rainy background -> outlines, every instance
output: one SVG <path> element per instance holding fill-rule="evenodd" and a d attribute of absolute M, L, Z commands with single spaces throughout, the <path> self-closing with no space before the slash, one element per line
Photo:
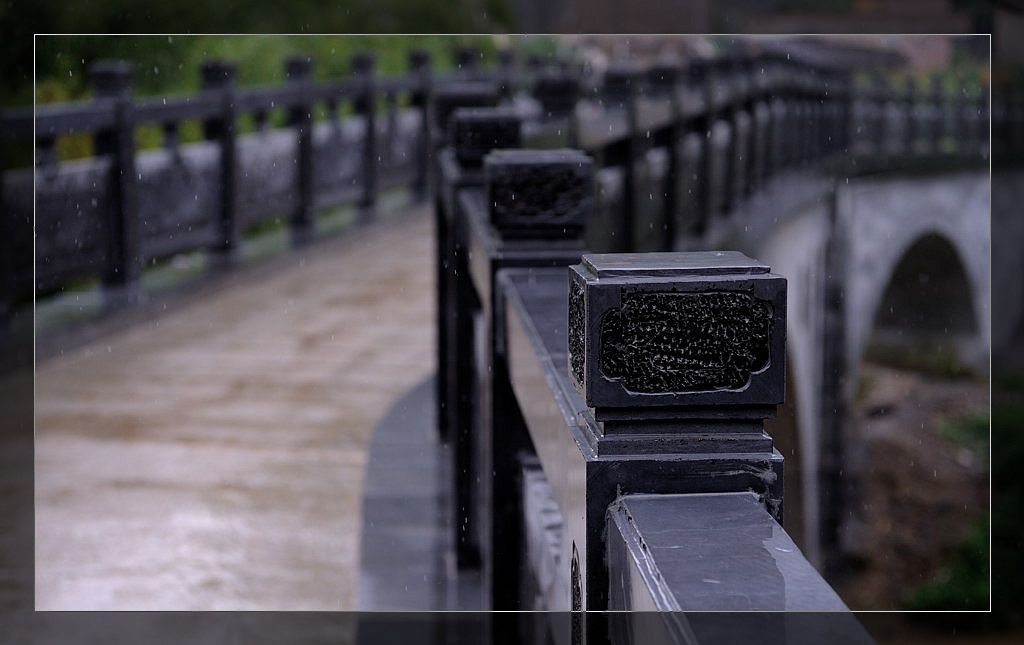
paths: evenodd
<path fill-rule="evenodd" d="M 381 196 L 381 218 L 363 227 L 351 208 L 317 214 L 325 240 L 299 254 L 290 250 L 285 223 L 275 218 L 247 231 L 238 267 L 223 273 L 202 253 L 178 253 L 144 268 L 141 305 L 108 313 L 95 277 L 39 293 L 34 320 L 39 361 L 36 377 L 36 606 L 40 609 L 348 609 L 357 606 L 362 490 L 374 428 L 396 399 L 430 375 L 433 367 L 431 227 L 424 207 L 406 207 L 408 196 L 398 192 Z M 850 474 L 858 504 L 843 520 L 841 565 L 829 580 L 854 609 L 971 609 L 988 607 L 989 555 L 990 526 L 1005 533 L 1015 520 L 988 509 L 990 472 L 1020 453 L 1016 432 L 1022 408 L 1006 405 L 991 430 L 1005 448 L 990 455 L 990 395 L 1011 399 L 1024 381 L 1012 346 L 1017 328 L 998 333 L 1010 368 L 990 377 L 987 342 L 962 352 L 955 339 L 913 334 L 916 313 L 898 309 L 921 291 L 974 334 L 985 320 L 966 260 L 941 239 L 926 239 L 898 264 L 877 314 L 870 319 L 851 409 L 845 411 L 858 471 Z M 451 68 L 453 48 L 471 44 L 493 61 L 497 50 L 513 47 L 519 56 L 567 56 L 598 70 L 616 60 L 652 61 L 669 53 L 684 58 L 729 49 L 729 38 L 507 37 L 173 37 L 39 37 L 34 98 L 41 104 L 90 99 L 87 66 L 97 59 L 121 58 L 133 62 L 137 97 L 176 96 L 198 91 L 203 60 L 235 60 L 239 86 L 283 83 L 286 56 L 310 54 L 318 80 L 345 76 L 352 53 L 373 49 L 381 76 L 404 73 L 413 46 L 434 52 L 434 69 Z M 926 41 L 865 38 L 856 44 L 900 56 L 892 74 L 976 89 L 991 81 L 987 47 L 937 36 Z M 557 25 L 557 11 L 529 2 L 493 3 L 492 24 Z M 96 151 L 91 135 L 70 134 L 54 140 L 53 153 L 61 163 L 90 158 Z M 780 450 L 796 451 L 800 429 L 792 397 L 772 429 Z M 923 2 L 920 11 L 937 24 L 973 26 L 971 12 Z M 160 150 L 167 133 L 154 124 L 136 130 L 138 150 Z M 436 11 L 425 17 L 404 15 L 399 22 L 461 28 L 457 18 Z M 790 24 L 780 18 L 775 30 L 828 18 L 793 2 Z M 33 332 L 24 301 L 15 309 L 10 334 L 23 339 Z M 205 137 L 200 122 L 184 121 L 176 134 L 179 145 L 198 143 Z M 5 156 L 5 170 L 31 165 L 31 147 L 12 146 Z M 705 6 L 704 25 L 731 24 L 727 7 L 716 14 Z M 800 544 L 812 529 L 786 524 Z M 22 102 L 32 87 L 21 85 L 7 99 Z M 802 241 L 795 236 L 782 253 L 800 254 Z M 243 118 L 239 134 L 255 132 L 261 125 Z M 286 114 L 270 114 L 270 127 L 283 125 Z M 1019 490 L 1019 484 L 996 480 L 1002 491 Z M 787 522 L 804 522 L 803 513 L 787 511 Z"/>

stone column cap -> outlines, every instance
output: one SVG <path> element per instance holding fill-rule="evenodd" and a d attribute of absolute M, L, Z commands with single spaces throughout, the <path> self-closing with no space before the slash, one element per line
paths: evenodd
<path fill-rule="evenodd" d="M 700 251 L 694 252 L 616 253 L 583 255 L 582 264 L 598 278 L 629 277 L 637 278 L 648 277 L 682 277 L 691 275 L 746 274 L 765 274 L 770 272 L 770 267 L 736 251 Z"/>

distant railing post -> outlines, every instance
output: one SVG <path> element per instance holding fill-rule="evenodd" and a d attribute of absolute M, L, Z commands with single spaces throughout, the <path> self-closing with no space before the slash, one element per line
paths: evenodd
<path fill-rule="evenodd" d="M 713 173 L 713 157 L 711 149 L 711 132 L 715 117 L 715 103 L 713 83 L 713 75 L 709 59 L 700 57 L 691 59 L 687 67 L 687 81 L 696 94 L 702 97 L 702 109 L 699 116 L 695 119 L 695 128 L 701 142 L 702 152 L 699 165 L 695 196 L 697 217 L 694 223 L 694 232 L 698 235 L 704 234 L 711 222 L 711 177 Z"/>
<path fill-rule="evenodd" d="M 360 84 L 359 97 L 355 103 L 355 111 L 363 117 L 364 127 L 364 134 L 362 154 L 362 193 L 358 202 L 360 221 L 367 221 L 372 218 L 377 198 L 377 183 L 379 164 L 377 144 L 376 111 L 376 93 L 374 76 L 375 58 L 371 52 L 363 52 L 352 55 L 351 66 L 353 74 Z"/>
<path fill-rule="evenodd" d="M 870 103 L 873 107 L 871 117 L 872 126 L 870 132 L 871 153 L 877 155 L 885 155 L 889 132 L 888 121 L 888 101 L 889 93 L 888 86 L 882 73 L 876 72 L 871 75 L 869 94 L 871 98 Z"/>
<path fill-rule="evenodd" d="M 499 93 L 502 98 L 510 98 L 515 91 L 513 74 L 514 54 L 514 50 L 506 48 L 499 50 L 497 54 L 498 62 L 498 73 Z"/>
<path fill-rule="evenodd" d="M 553 68 L 545 68 L 541 67 L 535 70 L 533 81 L 532 96 L 540 104 L 544 118 L 562 118 L 571 117 L 579 97 L 579 82 L 569 73 Z"/>
<path fill-rule="evenodd" d="M 444 173 L 440 160 L 445 154 L 442 149 L 447 141 L 449 121 L 453 111 L 460 107 L 493 107 L 498 101 L 496 88 L 490 83 L 457 82 L 436 85 L 430 95 L 430 128 L 431 182 L 434 190 L 435 212 L 437 315 L 437 364 L 438 368 L 437 401 L 438 428 L 442 441 L 449 441 L 456 420 L 454 406 L 450 404 L 455 394 L 449 385 L 454 376 L 454 367 L 450 355 L 453 344 L 449 337 L 455 315 L 454 309 L 454 276 L 456 257 L 454 244 L 453 215 L 449 207 L 451 199 L 442 177 Z"/>
<path fill-rule="evenodd" d="M 765 54 L 763 64 L 767 80 L 767 95 L 768 118 L 766 145 L 765 178 L 772 176 L 783 168 L 785 164 L 785 159 L 783 143 L 784 129 L 787 119 L 787 107 L 784 95 L 782 65 L 777 56 L 770 54 Z"/>
<path fill-rule="evenodd" d="M 668 158 L 662 218 L 662 230 L 658 235 L 661 241 L 658 250 L 666 251 L 671 249 L 674 243 L 676 232 L 676 215 L 680 202 L 678 174 L 684 171 L 681 156 L 681 150 L 683 145 L 682 110 L 680 105 L 678 87 L 683 70 L 676 64 L 661 64 L 651 68 L 648 73 L 648 81 L 653 93 L 668 99 L 670 103 L 671 124 L 666 130 L 666 138 Z"/>
<path fill-rule="evenodd" d="M 854 110 L 853 106 L 854 100 L 853 82 L 852 75 L 848 70 L 839 70 L 835 80 L 836 84 L 838 111 L 837 139 L 835 149 L 846 154 L 852 154 L 853 136 L 853 126 L 852 122 Z"/>
<path fill-rule="evenodd" d="M 4 175 L 3 170 L 6 164 L 7 142 L 0 141 L 0 346 L 5 342 L 12 316 L 15 298 L 15 284 L 13 250 L 14 246 L 13 240 L 14 230 L 12 214 L 4 207 Z"/>
<path fill-rule="evenodd" d="M 770 126 L 769 89 L 769 78 L 761 57 L 747 59 L 745 72 L 749 78 L 751 129 L 747 174 L 746 193 L 751 194 L 765 181 L 767 168 L 768 139 Z"/>
<path fill-rule="evenodd" d="M 639 81 L 638 73 L 630 64 L 610 67 L 605 73 L 604 84 L 605 101 L 611 105 L 625 110 L 628 132 L 618 161 L 622 163 L 624 177 L 622 199 L 622 210 L 618 224 L 618 233 L 614 238 L 614 251 L 631 251 L 634 245 L 633 234 L 636 195 L 638 139 L 640 135 L 638 131 L 636 97 Z"/>
<path fill-rule="evenodd" d="M 824 78 L 825 72 L 821 66 L 807 66 L 808 100 L 810 115 L 809 122 L 811 130 L 809 137 L 809 148 L 806 155 L 807 159 L 812 162 L 821 157 L 825 149 L 826 140 L 825 115 L 826 83 Z"/>
<path fill-rule="evenodd" d="M 918 120 L 917 101 L 918 97 L 916 80 L 912 76 L 908 76 L 904 82 L 904 89 L 902 98 L 904 118 L 903 121 L 903 146 L 905 154 L 915 154 L 918 143 Z"/>
<path fill-rule="evenodd" d="M 418 202 L 424 200 L 428 195 L 430 165 L 432 156 L 430 139 L 429 98 L 431 85 L 430 54 L 427 50 L 414 50 L 409 53 L 409 68 L 417 85 L 410 95 L 410 105 L 419 110 L 420 126 L 415 148 L 416 160 L 415 173 L 411 188 L 413 200 Z"/>
<path fill-rule="evenodd" d="M 736 56 L 724 56 L 716 59 L 718 71 L 716 82 L 717 100 L 722 108 L 720 124 L 727 127 L 728 135 L 724 149 L 725 156 L 723 167 L 720 214 L 730 214 L 741 192 L 739 188 L 744 182 L 744 131 L 749 131 L 749 116 L 744 109 L 743 98 L 743 75 L 741 71 L 741 60 Z"/>
<path fill-rule="evenodd" d="M 106 224 L 107 258 L 102 278 L 108 304 L 115 305 L 133 302 L 139 298 L 138 283 L 141 272 L 140 234 L 137 206 L 137 174 L 135 168 L 135 144 L 132 94 L 133 68 L 129 62 L 112 60 L 93 63 L 89 69 L 89 76 L 94 95 L 98 99 L 114 101 L 116 123 L 113 129 L 98 131 L 95 136 L 96 154 L 109 156 L 111 160 L 111 189 L 112 205 Z"/>
<path fill-rule="evenodd" d="M 311 240 L 315 231 L 315 207 L 313 153 L 313 107 L 309 89 L 312 79 L 313 62 L 311 57 L 307 55 L 289 56 L 285 62 L 286 82 L 296 89 L 300 98 L 293 102 L 289 110 L 288 123 L 296 130 L 297 144 L 297 191 L 296 202 L 290 222 L 293 244 L 301 245 Z"/>
<path fill-rule="evenodd" d="M 989 153 L 989 115 L 988 92 L 985 86 L 979 85 L 976 96 L 974 97 L 973 108 L 976 124 L 974 129 L 976 149 L 979 154 L 986 157 Z"/>
<path fill-rule="evenodd" d="M 465 75 L 471 75 L 477 71 L 479 62 L 482 56 L 481 52 L 476 47 L 467 45 L 458 47 L 453 51 L 453 57 L 457 70 Z"/>
<path fill-rule="evenodd" d="M 816 144 L 815 111 L 816 96 L 815 91 L 814 68 L 804 63 L 797 63 L 793 69 L 799 117 L 797 130 L 794 137 L 795 149 L 795 162 L 800 168 L 808 165 L 813 157 Z"/>
<path fill-rule="evenodd" d="M 716 58 L 710 61 L 709 90 L 709 112 L 708 169 L 707 180 L 709 222 L 726 212 L 728 201 L 728 195 L 731 190 L 734 149 L 736 137 L 733 117 L 734 113 L 730 99 L 730 61 Z"/>
<path fill-rule="evenodd" d="M 442 193 L 448 218 L 450 258 L 448 279 L 452 281 L 452 313 L 447 330 L 450 352 L 444 363 L 452 367 L 448 417 L 451 423 L 449 440 L 453 447 L 453 469 L 454 477 L 457 563 L 461 566 L 478 564 L 480 556 L 480 521 L 475 511 L 483 484 L 476 457 L 481 443 L 473 433 L 475 416 L 480 413 L 473 396 L 477 388 L 473 376 L 478 332 L 476 321 L 480 303 L 470 281 L 471 255 L 468 249 L 468 215 L 460 204 L 460 194 L 483 183 L 483 162 L 490 150 L 516 148 L 521 144 L 521 119 L 512 110 L 497 108 L 458 108 L 453 111 L 449 123 L 450 149 L 444 151 L 442 175 L 445 184 Z"/>
<path fill-rule="evenodd" d="M 483 448 L 478 472 L 491 474 L 480 481 L 483 572 L 485 589 L 491 600 L 491 610 L 528 609 L 522 605 L 523 575 L 521 557 L 526 541 L 523 520 L 523 503 L 519 496 L 522 454 L 531 452 L 529 437 L 522 423 L 509 380 L 503 298 L 497 288 L 498 277 L 508 267 L 566 267 L 578 261 L 583 251 L 583 233 L 593 198 L 593 160 L 577 150 L 495 150 L 484 159 L 485 191 L 463 215 L 470 231 L 466 244 L 475 258 L 472 277 L 482 304 L 486 334 L 485 364 L 479 367 L 479 414 L 476 435 Z"/>
<path fill-rule="evenodd" d="M 935 74 L 931 79 L 930 92 L 927 99 L 927 143 L 926 150 L 931 153 L 941 153 L 945 136 L 945 111 L 946 97 L 941 76 Z"/>
<path fill-rule="evenodd" d="M 225 61 L 206 61 L 201 68 L 201 85 L 204 90 L 218 92 L 221 105 L 220 115 L 203 122 L 203 132 L 206 139 L 217 142 L 220 147 L 220 158 L 221 196 L 218 222 L 219 237 L 213 248 L 223 258 L 228 259 L 233 255 L 237 241 L 237 202 L 238 196 L 237 167 L 237 132 L 234 81 L 236 66 L 232 63 Z"/>

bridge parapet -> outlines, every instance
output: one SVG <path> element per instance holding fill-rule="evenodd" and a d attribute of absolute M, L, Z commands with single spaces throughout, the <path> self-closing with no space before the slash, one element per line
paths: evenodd
<path fill-rule="evenodd" d="M 5 112 L 0 129 L 6 137 L 24 138 L 34 127 L 41 182 L 33 188 L 30 172 L 6 172 L 3 198 L 13 239 L 32 240 L 26 216 L 37 192 L 37 256 L 42 258 L 34 285 L 31 274 L 22 270 L 6 276 L 5 300 L 24 303 L 33 290 L 42 296 L 94 275 L 137 284 L 142 266 L 187 251 L 206 248 L 225 258 L 249 232 L 284 214 L 298 243 L 314 235 L 317 210 L 352 203 L 368 216 L 380 191 L 406 185 L 419 197 L 427 192 L 431 151 L 444 146 L 448 121 L 453 106 L 486 106 L 520 94 L 535 95 L 541 107 L 522 127 L 542 145 L 578 145 L 596 160 L 600 190 L 590 248 L 613 251 L 670 249 L 680 235 L 700 234 L 776 174 L 817 161 L 833 161 L 851 153 L 862 156 L 854 168 L 876 169 L 881 162 L 905 166 L 913 160 L 949 156 L 979 160 L 987 151 L 987 92 L 974 89 L 951 96 L 939 83 L 909 99 L 884 81 L 872 88 L 850 87 L 845 69 L 817 67 L 774 51 L 755 57 L 742 54 L 688 61 L 682 72 L 662 66 L 649 70 L 615 65 L 605 74 L 588 76 L 563 63 L 516 66 L 505 50 L 494 68 L 483 67 L 479 51 L 458 53 L 456 72 L 432 74 L 426 52 L 411 52 L 409 74 L 379 78 L 354 60 L 353 77 L 326 81 L 309 78 L 311 59 L 294 60 L 286 84 L 273 87 L 221 87 L 211 75 L 200 93 L 190 96 L 129 99 L 101 95 L 89 102 L 40 107 L 37 112 Z M 120 157 L 101 142 L 130 111 L 133 126 L 158 125 L 164 129 L 164 149 L 139 151 L 132 141 Z M 58 161 L 56 153 L 59 138 L 74 132 L 96 133 L 98 156 L 87 160 Z M 994 106 L 996 145 L 1009 151 L 1021 132 L 1019 103 Z M 205 142 L 181 144 L 178 124 L 194 118 L 207 124 Z M 92 204 L 72 223 L 60 204 Z M 10 266 L 30 265 L 20 246 L 7 252 Z M 270 127 L 277 112 L 289 112 L 286 128 Z M 339 118 L 346 101 L 356 108 L 354 117 Z M 328 120 L 306 118 L 325 105 Z M 242 123 L 250 117 L 257 127 L 244 133 Z M 587 91 L 594 87 L 612 90 L 603 96 Z M 400 95 L 408 96 L 411 108 L 401 109 Z M 78 240 L 80 250 L 67 248 L 67 240 Z M 618 216 L 600 216 L 605 205 Z"/>
<path fill-rule="evenodd" d="M 556 269 L 504 270 L 498 279 L 505 303 L 508 372 L 511 388 L 537 461 L 524 461 L 531 494 L 543 496 L 538 470 L 549 488 L 546 514 L 555 508 L 562 519 L 546 542 L 558 546 L 546 562 L 523 562 L 538 574 L 555 570 L 568 581 L 528 585 L 544 607 L 555 609 L 696 609 L 737 609 L 732 593 L 695 595 L 700 583 L 692 570 L 675 579 L 635 572 L 638 566 L 650 574 L 664 554 L 666 571 L 673 566 L 664 542 L 638 560 L 637 542 L 650 527 L 621 519 L 632 504 L 669 509 L 675 504 L 700 504 L 730 490 L 747 495 L 757 523 L 791 544 L 776 522 L 781 518 L 782 461 L 761 423 L 781 400 L 783 374 L 778 359 L 784 354 L 785 282 L 763 265 L 736 253 L 587 255 L 566 274 Z M 784 564 L 776 579 L 748 572 L 767 583 L 749 609 L 845 609 L 844 605 L 795 548 L 792 568 Z M 737 545 L 730 532 L 740 527 L 692 516 L 711 532 L 723 532 L 710 543 Z M 709 571 L 728 562 L 753 561 L 716 549 L 704 562 Z M 494 435 L 515 432 L 514 421 L 502 427 L 495 418 Z M 545 549 L 530 544 L 523 551 L 542 559 Z M 781 582 L 798 578 L 808 583 L 798 590 Z M 653 540 L 683 538 L 682 534 L 650 534 Z M 600 631 L 607 626 L 588 620 L 584 629 Z M 748 359 L 745 369 L 723 362 Z M 527 516 L 523 526 L 536 524 Z M 737 569 L 735 581 L 746 575 Z"/>

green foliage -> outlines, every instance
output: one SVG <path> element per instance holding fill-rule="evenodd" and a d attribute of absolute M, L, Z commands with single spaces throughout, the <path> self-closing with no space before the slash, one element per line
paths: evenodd
<path fill-rule="evenodd" d="M 135 0 L 98 0 L 86 3 L 55 0 L 0 3 L 0 24 L 6 37 L 0 40 L 0 70 L 5 80 L 2 105 L 27 105 L 32 99 L 33 68 L 41 80 L 58 80 L 67 86 L 72 97 L 85 95 L 84 65 L 99 58 L 123 58 L 136 62 L 139 73 L 138 84 L 142 93 L 158 93 L 169 87 L 185 90 L 195 86 L 196 64 L 203 56 L 199 53 L 182 58 L 181 41 L 197 52 L 235 57 L 252 64 L 241 80 L 272 80 L 280 75 L 282 51 L 318 54 L 324 64 L 320 74 L 336 73 L 347 65 L 345 37 L 334 37 L 337 60 L 327 57 L 331 49 L 326 37 L 264 37 L 242 42 L 225 42 L 237 39 L 205 36 L 160 37 L 46 36 L 30 37 L 31 33 L 98 34 L 139 33 L 224 33 L 231 34 L 291 32 L 296 34 L 325 33 L 352 34 L 379 33 L 484 33 L 504 31 L 513 25 L 505 0 L 485 0 L 481 3 L 468 0 L 441 3 L 431 0 L 293 0 L 271 3 L 254 0 L 172 0 L 160 3 L 140 3 Z M 423 39 L 431 49 L 453 40 L 449 38 Z M 382 69 L 394 64 L 395 58 L 385 55 Z M 366 37 L 372 39 L 397 42 L 390 37 Z"/>
<path fill-rule="evenodd" d="M 998 564 L 991 570 L 991 614 L 952 614 L 947 620 L 965 629 L 1019 627 L 1024 625 L 1024 614 L 1018 600 L 1024 596 L 1024 581 L 1018 573 L 1024 569 L 1024 541 L 1022 537 L 1020 509 L 1024 507 L 1024 482 L 1019 473 L 1024 457 L 1024 381 L 1020 372 L 998 373 L 994 375 L 993 404 L 991 410 L 991 541 L 987 529 L 989 518 L 982 516 L 959 548 L 950 567 L 934 580 L 915 591 L 905 601 L 906 609 L 988 609 L 990 544 L 992 561 Z M 971 415 L 944 427 L 943 432 L 955 440 L 984 449 L 980 442 L 984 425 L 984 414 Z M 940 619 L 936 614 L 930 614 L 929 620 Z"/>
<path fill-rule="evenodd" d="M 919 372 L 941 378 L 955 379 L 979 378 L 985 376 L 978 374 L 976 370 L 969 365 L 961 362 L 954 352 L 938 348 L 942 339 L 922 338 L 918 343 L 888 343 L 880 341 L 873 342 L 865 351 L 865 358 L 876 363 L 899 369 Z"/>
<path fill-rule="evenodd" d="M 986 515 L 977 522 L 967 537 L 958 548 L 952 565 L 945 571 L 933 580 L 919 588 L 905 600 L 904 607 L 909 610 L 936 610 L 941 611 L 964 610 L 987 610 L 989 605 L 989 579 L 988 572 L 989 550 L 988 519 Z"/>
<path fill-rule="evenodd" d="M 946 439 L 958 445 L 968 448 L 981 458 L 987 462 L 989 444 L 990 428 L 989 415 L 987 411 L 983 411 L 965 415 L 943 422 L 940 432 Z"/>
<path fill-rule="evenodd" d="M 904 608 L 910 610 L 931 610 L 942 611 L 965 610 L 988 610 L 990 600 L 989 591 L 990 580 L 989 519 L 987 513 L 975 523 L 965 540 L 958 546 L 948 567 L 934 579 L 918 588 L 904 599 Z M 990 418 L 987 410 L 964 415 L 943 422 L 940 432 L 947 440 L 969 449 L 987 465 L 990 442 Z M 1006 521 L 1005 509 L 997 508 L 993 514 L 993 530 L 998 533 L 997 520 Z M 989 622 L 984 620 L 974 626 L 981 627 Z"/>
<path fill-rule="evenodd" d="M 1002 624 L 1024 625 L 1024 614 L 1018 600 L 1024 596 L 1024 579 L 1019 575 L 1024 568 L 1024 540 L 1021 529 L 1021 510 L 1024 506 L 1024 479 L 1020 475 L 1020 468 L 1024 461 L 1024 388 L 994 392 L 992 411 L 992 452 L 991 456 L 992 490 L 992 543 L 993 557 L 998 566 L 994 568 L 992 577 L 994 617 Z M 997 376 L 997 382 L 1005 382 L 1003 378 Z"/>
<path fill-rule="evenodd" d="M 459 44 L 471 44 L 493 58 L 495 47 L 492 37 L 394 36 L 297 36 L 45 36 L 38 39 L 38 76 L 37 99 L 41 104 L 88 97 L 87 69 L 90 63 L 99 59 L 119 58 L 131 61 L 135 67 L 135 93 L 141 95 L 188 93 L 200 88 L 199 70 L 204 60 L 219 59 L 234 61 L 238 66 L 237 82 L 241 85 L 277 84 L 284 80 L 284 59 L 292 54 L 310 55 L 314 62 L 314 76 L 319 79 L 339 79 L 350 75 L 350 58 L 359 51 L 376 52 L 378 74 L 391 75 L 407 72 L 408 52 L 416 47 L 432 52 L 435 69 L 451 68 L 452 49 Z"/>
<path fill-rule="evenodd" d="M 135 94 L 139 96 L 189 94 L 200 89 L 200 69 L 204 61 L 217 58 L 237 63 L 237 81 L 240 86 L 275 85 L 284 82 L 284 62 L 289 55 L 310 55 L 314 62 L 314 76 L 321 80 L 346 78 L 350 73 L 350 59 L 357 52 L 372 51 L 376 54 L 378 74 L 397 75 L 408 71 L 408 53 L 415 48 L 431 52 L 435 71 L 453 67 L 453 49 L 461 45 L 471 45 L 481 50 L 488 60 L 495 59 L 495 38 L 488 36 L 301 36 L 115 36 L 41 36 L 37 38 L 38 79 L 35 98 L 39 105 L 89 99 L 87 69 L 93 61 L 112 58 L 130 60 L 135 68 Z M 92 155 L 92 139 L 87 133 L 58 136 L 57 153 L 62 161 Z M 137 144 L 142 150 L 157 147 L 163 142 L 162 130 L 158 124 L 146 124 L 137 129 Z M 200 140 L 201 128 L 197 122 L 185 122 L 180 125 L 178 137 L 181 144 Z M 285 119 L 284 110 L 271 111 L 269 119 L 271 126 L 281 126 Z M 30 151 L 13 158 L 13 165 L 25 165 L 31 160 Z M 252 131 L 251 115 L 243 115 L 242 132 Z M 340 114 L 345 116 L 352 108 L 348 102 L 340 105 Z M 324 106 L 318 104 L 316 118 L 326 117 Z"/>

